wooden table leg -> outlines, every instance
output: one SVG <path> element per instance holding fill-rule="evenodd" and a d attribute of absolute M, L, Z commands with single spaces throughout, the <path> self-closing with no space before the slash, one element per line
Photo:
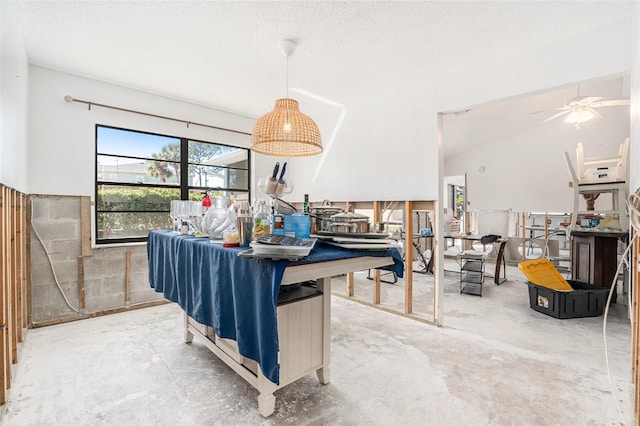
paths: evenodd
<path fill-rule="evenodd" d="M 323 293 L 323 316 L 323 335 L 322 339 L 323 357 L 322 367 L 316 371 L 317 377 L 322 384 L 327 384 L 330 380 L 330 355 L 331 333 L 331 277 L 324 277 L 326 278 L 317 279 L 317 289 Z"/>
<path fill-rule="evenodd" d="M 186 343 L 190 343 L 193 341 L 194 335 L 189 329 L 189 327 L 188 320 L 189 322 L 188 316 L 186 312 L 184 312 L 184 342 Z"/>
<path fill-rule="evenodd" d="M 276 390 L 277 386 L 263 375 L 261 370 L 258 366 L 258 376 L 257 387 L 260 394 L 258 397 L 258 401 L 259 411 L 262 416 L 267 417 L 274 413 L 275 409 L 275 397 L 272 393 Z"/>

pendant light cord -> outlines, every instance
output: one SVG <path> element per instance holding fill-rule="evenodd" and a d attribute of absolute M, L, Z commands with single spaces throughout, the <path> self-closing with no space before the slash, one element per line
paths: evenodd
<path fill-rule="evenodd" d="M 289 98 L 289 86 L 288 82 L 289 76 L 289 55 L 286 55 L 286 59 L 285 57 L 286 63 L 286 98 Z"/>

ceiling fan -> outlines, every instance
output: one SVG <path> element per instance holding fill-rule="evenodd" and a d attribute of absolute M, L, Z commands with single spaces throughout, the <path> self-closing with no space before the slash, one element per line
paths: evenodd
<path fill-rule="evenodd" d="M 545 124 L 555 119 L 566 115 L 564 122 L 574 124 L 578 129 L 580 124 L 590 120 L 596 117 L 603 118 L 602 114 L 594 108 L 610 106 L 621 106 L 630 104 L 630 99 L 606 100 L 602 101 L 603 97 L 591 96 L 579 96 L 579 88 L 578 91 L 578 96 L 571 99 L 562 107 L 539 112 L 552 111 L 561 111 L 544 120 L 541 124 Z"/>

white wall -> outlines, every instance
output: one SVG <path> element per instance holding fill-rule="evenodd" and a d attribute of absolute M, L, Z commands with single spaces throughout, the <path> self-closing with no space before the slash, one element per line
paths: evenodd
<path fill-rule="evenodd" d="M 0 183 L 25 193 L 27 192 L 28 161 L 27 126 L 27 111 L 28 65 L 23 39 L 17 17 L 17 5 L 13 2 L 1 1 L 0 6 L 0 133 Z"/>
<path fill-rule="evenodd" d="M 437 76 L 425 76 L 425 81 L 411 85 L 392 87 L 387 93 L 371 97 L 347 110 L 332 145 L 328 147 L 327 131 L 340 121 L 333 116 L 333 121 L 322 127 L 326 153 L 318 157 L 289 159 L 288 174 L 296 189 L 289 199 L 301 202 L 304 193 L 309 193 L 312 201 L 325 199 L 340 200 L 368 200 L 437 199 L 438 187 L 437 112 L 459 110 L 497 100 L 546 90 L 606 76 L 629 73 L 631 66 L 631 40 L 632 24 L 629 20 L 530 51 L 473 69 Z M 531 193 L 522 193 L 522 182 L 501 176 L 497 181 L 493 178 L 479 184 L 490 187 L 497 196 L 496 188 L 511 196 L 509 205 L 497 206 L 491 198 L 488 208 L 531 209 L 531 197 L 540 198 L 549 190 L 550 182 L 543 182 Z M 526 153 L 533 148 L 530 142 L 520 140 L 522 147 L 517 150 L 508 150 L 502 166 L 509 161 L 518 174 L 539 174 L 545 162 L 536 167 Z M 562 157 L 542 152 L 536 156 L 553 158 L 551 165 L 556 170 L 553 186 L 564 186 L 568 181 Z M 564 196 L 559 195 L 558 199 L 543 208 L 552 211 L 565 209 Z M 276 159 L 258 170 L 258 176 L 266 175 Z M 464 174 L 467 170 L 461 167 L 446 174 Z M 567 141 L 566 145 L 574 152 L 576 140 Z M 487 169 L 496 169 L 498 164 L 488 164 Z M 481 207 L 480 200 L 476 199 L 477 207 Z M 538 205 L 534 210 L 544 209 Z"/>
<path fill-rule="evenodd" d="M 95 125 L 100 124 L 199 140 L 224 143 L 248 147 L 250 142 L 249 136 L 216 130 L 194 125 L 187 127 L 186 124 L 93 106 L 90 110 L 85 104 L 64 102 L 64 96 L 69 95 L 74 98 L 221 127 L 250 132 L 254 119 L 138 91 L 37 66 L 31 66 L 29 90 L 29 189 L 30 193 L 43 194 L 94 196 L 95 158 Z"/>

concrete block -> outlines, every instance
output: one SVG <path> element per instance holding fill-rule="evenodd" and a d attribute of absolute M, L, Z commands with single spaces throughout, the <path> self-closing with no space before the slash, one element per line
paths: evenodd
<path fill-rule="evenodd" d="M 32 221 L 32 225 L 35 229 L 40 238 L 44 241 L 57 240 L 80 240 L 80 221 L 79 220 L 68 220 L 46 221 L 39 220 L 37 221 Z"/>
<path fill-rule="evenodd" d="M 85 303 L 88 301 L 99 298 L 104 296 L 104 279 L 99 279 L 93 278 L 87 279 L 85 275 L 84 287 L 85 289 Z"/>
<path fill-rule="evenodd" d="M 37 221 L 45 221 L 49 220 L 50 202 L 50 198 L 44 198 L 35 197 L 31 198 L 32 220 Z"/>
<path fill-rule="evenodd" d="M 60 197 L 52 200 L 50 207 L 49 218 L 53 220 L 78 220 L 81 216 L 81 204 L 80 197 Z"/>
<path fill-rule="evenodd" d="M 160 293 L 155 292 L 152 288 L 149 288 L 144 290 L 138 291 L 132 291 L 130 294 L 130 300 L 132 304 L 141 303 L 151 301 L 160 300 L 165 297 Z"/>
<path fill-rule="evenodd" d="M 81 244 L 80 240 L 75 239 L 71 240 L 57 240 L 49 242 L 49 253 L 52 258 L 54 262 L 59 261 L 70 261 L 72 260 L 77 262 L 77 258 L 81 255 Z"/>
<path fill-rule="evenodd" d="M 98 312 L 103 311 L 109 309 L 123 307 L 124 305 L 124 290 L 120 293 L 116 293 L 105 295 L 104 296 L 87 301 L 86 307 L 88 312 Z"/>
<path fill-rule="evenodd" d="M 42 285 L 32 290 L 32 322 L 39 322 L 75 315 L 74 310 L 67 306 L 61 293 L 54 282 L 47 285 Z M 61 285 L 72 307 L 77 308 L 78 304 L 77 300 L 77 289 L 73 288 L 72 284 L 69 283 Z"/>
<path fill-rule="evenodd" d="M 56 286 L 47 255 L 51 256 L 56 274 L 72 306 L 78 307 L 78 258 L 81 254 L 81 197 L 43 197 L 32 197 L 33 224 L 43 242 L 39 242 L 33 230 L 31 231 L 32 243 L 31 252 L 32 314 L 33 322 L 49 320 L 74 314 L 73 310 L 69 309 Z M 88 313 L 125 306 L 126 253 L 131 252 L 131 278 L 130 297 L 132 304 L 162 299 L 162 295 L 150 288 L 148 280 L 148 264 L 145 244 L 134 246 L 99 248 L 93 250 L 93 256 L 83 257 L 84 272 L 85 307 Z"/>

